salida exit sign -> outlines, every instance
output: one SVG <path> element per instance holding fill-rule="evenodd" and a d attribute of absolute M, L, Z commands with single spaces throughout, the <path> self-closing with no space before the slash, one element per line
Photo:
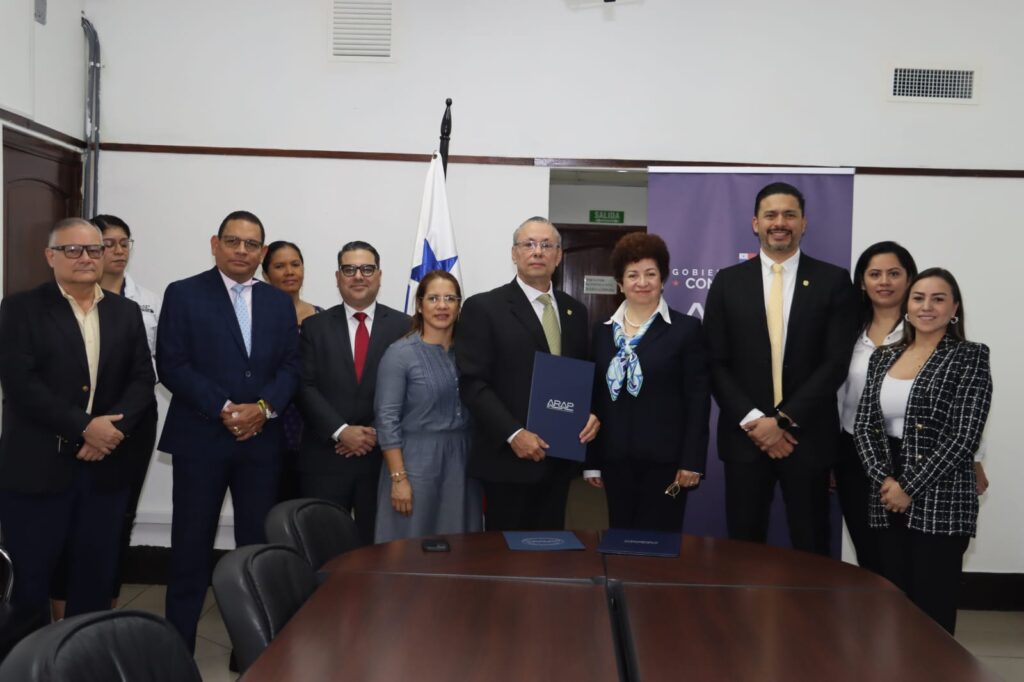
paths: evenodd
<path fill-rule="evenodd" d="M 624 224 L 624 211 L 604 210 L 589 210 L 590 223 L 620 224 Z"/>

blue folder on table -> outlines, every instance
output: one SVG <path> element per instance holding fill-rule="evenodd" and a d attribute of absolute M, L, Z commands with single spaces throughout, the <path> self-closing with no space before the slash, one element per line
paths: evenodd
<path fill-rule="evenodd" d="M 678 557 L 680 553 L 681 541 L 681 533 L 624 529 L 611 529 L 603 533 L 598 548 L 598 552 L 606 554 L 615 554 L 645 556 Z"/>
<path fill-rule="evenodd" d="M 503 534 L 509 549 L 519 551 L 548 551 L 581 550 L 585 549 L 584 545 L 572 531 L 505 531 Z"/>
<path fill-rule="evenodd" d="M 589 418 L 594 380 L 594 363 L 577 359 L 553 355 L 537 351 L 535 355 L 529 407 L 526 428 L 540 436 L 549 446 L 546 456 L 582 462 L 585 458 L 586 445 L 579 442 L 579 435 Z"/>

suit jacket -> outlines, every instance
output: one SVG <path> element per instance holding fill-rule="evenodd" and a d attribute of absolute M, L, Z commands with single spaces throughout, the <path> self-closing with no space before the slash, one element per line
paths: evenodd
<path fill-rule="evenodd" d="M 827 467 L 836 461 L 839 429 L 836 393 L 846 376 L 858 325 L 856 298 L 847 271 L 801 253 L 788 323 L 783 361 L 783 402 L 779 406 L 799 427 L 795 434 L 799 442 L 790 458 L 815 467 Z M 713 394 L 720 408 L 717 433 L 719 457 L 724 461 L 751 462 L 766 457 L 741 429 L 738 423 L 755 407 L 770 416 L 774 414 L 770 345 L 764 299 L 761 258 L 756 258 L 721 270 L 714 278 L 705 306 L 704 329 L 711 370 Z"/>
<path fill-rule="evenodd" d="M 0 305 L 0 382 L 3 392 L 3 424 L 0 439 L 0 488 L 23 493 L 56 493 L 66 490 L 71 483 L 75 457 L 83 442 L 82 434 L 92 417 L 85 411 L 89 400 L 90 381 L 84 341 L 74 313 L 54 281 L 35 289 L 5 297 Z M 100 461 L 90 464 L 97 474 L 97 485 L 103 490 L 116 490 L 128 485 L 138 464 L 131 460 L 143 454 L 128 445 L 143 416 L 153 410 L 155 379 L 141 313 L 137 304 L 110 292 L 99 302 L 100 352 L 92 415 L 124 414 L 124 418 L 114 425 L 127 436 L 120 446 Z"/>
<path fill-rule="evenodd" d="M 221 421 L 221 410 L 226 402 L 251 403 L 263 398 L 280 416 L 293 398 L 299 377 L 298 328 L 294 307 L 288 295 L 263 282 L 256 282 L 252 289 L 251 355 L 247 355 L 231 299 L 218 268 L 172 283 L 165 292 L 158 329 L 156 360 L 160 380 L 173 395 L 158 448 L 177 457 L 223 457 L 232 451 L 236 442 Z M 281 446 L 281 419 L 269 419 L 261 434 L 243 443 L 252 457 L 279 457 Z"/>
<path fill-rule="evenodd" d="M 304 418 L 304 427 L 298 461 L 299 471 L 337 474 L 344 472 L 356 473 L 379 463 L 380 451 L 378 447 L 365 456 L 346 458 L 336 454 L 332 435 L 343 424 L 369 426 L 374 425 L 374 397 L 378 364 L 386 349 L 411 329 L 411 318 L 403 313 L 378 303 L 373 322 L 369 345 L 361 382 L 357 384 L 346 310 L 342 303 L 304 321 L 302 336 L 302 373 L 298 402 Z"/>
<path fill-rule="evenodd" d="M 506 439 L 515 431 L 526 426 L 535 352 L 550 352 L 543 329 L 530 301 L 514 279 L 510 284 L 468 298 L 463 306 L 457 328 L 455 346 L 461 396 L 474 419 L 474 437 L 468 469 L 469 475 L 487 481 L 522 483 L 540 482 L 551 476 L 571 476 L 579 467 L 573 462 L 551 458 L 536 462 L 517 458 Z M 583 304 L 562 292 L 555 291 L 561 329 L 562 356 L 587 359 L 588 331 L 587 310 Z"/>
<path fill-rule="evenodd" d="M 588 468 L 600 469 L 603 462 L 629 458 L 654 462 L 675 463 L 677 468 L 704 473 L 709 434 L 710 386 L 699 320 L 670 309 L 671 324 L 666 323 L 659 314 L 639 342 L 635 350 L 643 372 L 643 383 L 637 397 L 630 395 L 624 385 L 616 401 L 612 401 L 605 378 L 609 364 L 616 353 L 612 325 L 599 323 L 594 326 L 591 347 L 596 369 L 593 410 L 601 421 L 601 430 L 588 449 Z"/>
<path fill-rule="evenodd" d="M 922 532 L 947 535 L 975 535 L 978 508 L 974 459 L 988 415 L 992 390 L 988 347 L 982 344 L 957 341 L 947 334 L 919 372 L 912 386 L 906 409 L 902 442 L 902 472 L 896 477 L 902 488 L 913 500 L 906 513 L 908 526 Z M 871 356 L 865 386 L 858 409 L 854 434 L 857 449 L 867 474 L 874 484 L 869 501 L 869 520 L 873 527 L 887 527 L 888 521 L 877 491 L 886 477 L 895 475 L 879 397 L 884 376 L 906 348 L 901 343 L 877 349 Z"/>

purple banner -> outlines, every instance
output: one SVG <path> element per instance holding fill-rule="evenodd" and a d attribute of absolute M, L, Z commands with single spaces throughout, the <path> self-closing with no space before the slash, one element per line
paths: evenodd
<path fill-rule="evenodd" d="M 665 297 L 671 308 L 702 318 L 707 291 L 717 271 L 756 255 L 761 247 L 752 227 L 755 196 L 762 187 L 773 182 L 787 182 L 800 189 L 806 200 L 807 229 L 801 242 L 801 251 L 848 269 L 851 259 L 853 173 L 775 171 L 770 169 L 742 169 L 723 172 L 689 169 L 651 169 L 648 185 L 648 231 L 664 238 L 671 254 L 670 275 L 665 287 Z M 707 477 L 688 499 L 684 530 L 693 534 L 726 537 L 724 478 L 715 437 L 718 409 L 713 407 Z M 771 515 L 769 543 L 789 547 L 781 493 L 777 488 Z M 832 555 L 838 558 L 841 539 L 841 521 L 834 495 L 832 505 Z"/>

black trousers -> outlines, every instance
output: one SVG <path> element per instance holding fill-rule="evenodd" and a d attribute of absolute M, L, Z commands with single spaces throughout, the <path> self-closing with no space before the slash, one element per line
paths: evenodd
<path fill-rule="evenodd" d="M 811 466 L 790 457 L 777 460 L 765 456 L 753 462 L 724 462 L 726 490 L 726 513 L 729 538 L 762 543 L 766 542 L 768 529 L 770 508 L 776 483 L 780 485 L 784 501 L 791 544 L 793 548 L 829 556 L 829 469 Z"/>
<path fill-rule="evenodd" d="M 376 458 L 375 466 L 371 466 L 357 473 L 335 474 L 326 474 L 307 472 L 299 472 L 299 485 L 301 496 L 327 500 L 338 504 L 353 514 L 362 544 L 373 545 L 377 505 L 377 495 L 381 465 L 381 455 L 368 455 Z"/>
<path fill-rule="evenodd" d="M 866 476 L 863 466 L 857 453 L 852 435 L 843 431 L 840 436 L 839 460 L 834 468 L 838 497 L 844 521 L 855 549 L 859 566 L 882 575 L 881 552 L 879 546 L 878 531 L 869 526 L 869 500 L 880 493 Z"/>
<path fill-rule="evenodd" d="M 485 528 L 489 530 L 506 531 L 523 530 L 527 531 L 542 530 L 559 530 L 564 528 L 566 506 L 570 482 L 569 478 L 560 477 L 537 483 L 511 483 L 487 481 L 481 481 L 485 497 Z"/>
<path fill-rule="evenodd" d="M 674 463 L 653 462 L 631 459 L 602 462 L 601 468 L 602 476 L 608 505 L 610 527 L 617 528 L 681 532 L 686 503 L 687 491 L 683 488 L 675 498 L 665 494 L 665 490 L 675 479 L 679 467 Z"/>

